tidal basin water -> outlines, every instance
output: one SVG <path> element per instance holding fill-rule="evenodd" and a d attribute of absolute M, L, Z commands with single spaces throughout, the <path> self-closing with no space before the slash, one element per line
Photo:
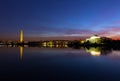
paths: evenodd
<path fill-rule="evenodd" d="M 84 48 L 82 47 L 77 49 L 71 48 L 49 48 L 29 47 L 11 47 L 13 48 L 5 47 L 1 47 L 0 50 L 0 81 L 44 81 L 120 81 L 120 50 L 116 49 L 105 49 L 100 47 L 96 47 Z"/>

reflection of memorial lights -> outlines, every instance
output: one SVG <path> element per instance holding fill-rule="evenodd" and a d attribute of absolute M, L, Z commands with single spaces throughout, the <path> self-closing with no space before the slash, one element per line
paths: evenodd
<path fill-rule="evenodd" d="M 95 47 L 91 47 L 91 48 L 85 50 L 88 52 L 93 56 L 100 56 L 101 54 L 101 48 L 99 47 L 93 48 Z"/>
<path fill-rule="evenodd" d="M 90 52 L 92 56 L 100 56 L 101 52 L 92 51 Z"/>
<path fill-rule="evenodd" d="M 69 45 L 65 45 L 66 49 L 68 46 Z"/>
<path fill-rule="evenodd" d="M 57 44 L 56 47 L 57 48 L 60 46 Z"/>
<path fill-rule="evenodd" d="M 45 41 L 43 44 L 42 42 L 43 46 L 45 46 L 46 48 L 47 44 Z"/>
<path fill-rule="evenodd" d="M 19 49 L 20 55 L 20 60 L 22 60 L 23 51 L 23 47 L 21 45 L 20 47 L 20 51 Z"/>
<path fill-rule="evenodd" d="M 52 45 L 46 45 L 51 48 L 54 46 Z"/>

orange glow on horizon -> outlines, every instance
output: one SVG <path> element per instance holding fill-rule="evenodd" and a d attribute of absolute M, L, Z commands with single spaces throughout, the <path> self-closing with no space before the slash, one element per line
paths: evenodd
<path fill-rule="evenodd" d="M 114 37 L 110 39 L 114 40 L 120 40 L 120 38 L 118 37 Z"/>

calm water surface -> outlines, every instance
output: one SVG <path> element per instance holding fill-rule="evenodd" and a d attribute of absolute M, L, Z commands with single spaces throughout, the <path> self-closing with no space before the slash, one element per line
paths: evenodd
<path fill-rule="evenodd" d="M 55 81 L 120 81 L 120 50 L 108 49 L 105 50 L 99 47 L 93 48 L 95 47 L 87 48 L 74 49 L 72 48 L 49 48 L 29 47 L 25 48 L 21 47 L 15 47 L 11 48 L 5 47 L 1 47 L 0 50 L 0 81 L 6 81 L 4 80 L 11 81 Z"/>

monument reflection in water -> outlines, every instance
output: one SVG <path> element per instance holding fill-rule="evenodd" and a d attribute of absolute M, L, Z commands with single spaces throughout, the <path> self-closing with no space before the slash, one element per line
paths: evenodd
<path fill-rule="evenodd" d="M 67 47 L 68 46 L 46 46 L 48 47 L 43 46 L 37 47 L 21 46 L 17 47 L 13 46 L 14 47 L 6 46 L 1 46 L 0 51 L 0 63 L 1 67 L 0 68 L 0 79 L 9 80 L 13 80 L 18 81 L 18 78 L 20 81 L 24 80 L 41 81 L 79 81 L 81 80 L 84 81 L 88 80 L 93 81 L 106 81 L 110 80 L 115 81 L 119 81 L 120 79 L 119 74 L 120 76 L 120 52 L 118 48 L 97 47 L 80 47 L 76 49 Z M 24 53 L 23 51 L 24 49 Z"/>
<path fill-rule="evenodd" d="M 20 60 L 22 60 L 23 52 L 23 47 L 21 45 L 19 48 L 20 56 Z"/>
<path fill-rule="evenodd" d="M 79 50 L 81 50 L 81 48 L 84 49 L 85 52 L 88 53 L 93 56 L 97 56 L 110 54 L 112 52 L 112 48 L 102 47 L 79 47 Z M 69 48 L 67 45 L 63 46 L 58 45 L 54 46 L 53 45 L 47 46 L 47 47 L 43 45 L 44 46 L 36 46 L 40 49 L 41 48 L 45 48 L 43 49 L 48 48 L 54 49 L 55 48 L 59 49 L 66 48 L 66 49 Z M 19 53 L 20 61 L 21 59 L 22 61 L 23 53 L 24 46 L 19 46 Z M 70 51 L 74 51 L 73 50 L 77 48 L 74 48 Z M 27 47 L 29 47 L 28 45 Z M 34 47 L 33 46 L 33 48 L 34 48 Z M 78 48 L 77 49 L 78 51 Z M 62 50 L 61 49 L 61 51 L 62 51 Z M 74 52 L 72 52 L 72 53 L 73 53 Z"/>
<path fill-rule="evenodd" d="M 88 47 L 90 48 L 85 48 L 86 52 L 88 52 L 93 56 L 95 56 L 106 55 L 112 52 L 112 49 L 111 48 L 99 47 Z"/>

